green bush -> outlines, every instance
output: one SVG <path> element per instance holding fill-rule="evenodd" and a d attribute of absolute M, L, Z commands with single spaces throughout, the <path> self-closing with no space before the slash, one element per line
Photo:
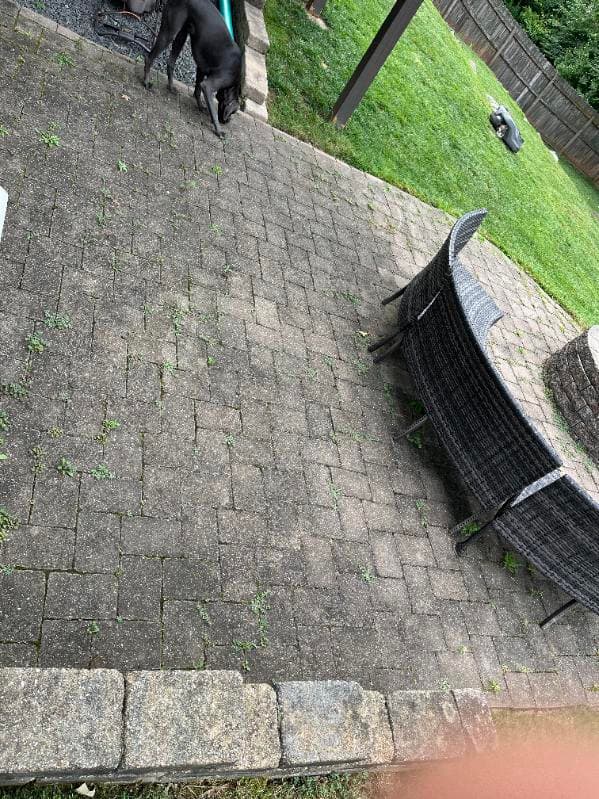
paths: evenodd
<path fill-rule="evenodd" d="M 595 109 L 599 110 L 599 0 L 523 0 L 513 0 L 507 4 L 514 15 L 532 39 L 554 65 L 557 70 Z"/>

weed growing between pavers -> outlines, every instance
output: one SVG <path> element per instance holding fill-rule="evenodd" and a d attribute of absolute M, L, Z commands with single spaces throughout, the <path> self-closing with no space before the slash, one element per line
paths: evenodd
<path fill-rule="evenodd" d="M 45 145 L 49 149 L 55 148 L 60 146 L 61 142 L 60 138 L 56 132 L 58 127 L 56 123 L 50 123 L 46 131 L 38 131 L 39 135 L 39 141 Z"/>
<path fill-rule="evenodd" d="M 348 302 L 356 309 L 361 302 L 361 298 L 349 291 L 343 291 L 341 292 L 333 292 L 333 296 L 342 298 Z"/>
<path fill-rule="evenodd" d="M 353 364 L 357 372 L 361 377 L 367 374 L 371 368 L 370 365 L 365 362 L 361 359 L 355 359 Z"/>
<path fill-rule="evenodd" d="M 115 478 L 115 474 L 109 470 L 105 464 L 100 464 L 91 470 L 91 475 L 97 480 L 110 480 Z"/>
<path fill-rule="evenodd" d="M 513 576 L 517 575 L 522 565 L 522 563 L 516 554 L 510 551 L 506 551 L 503 556 L 502 563 L 503 567 Z"/>
<path fill-rule="evenodd" d="M 359 575 L 363 581 L 369 584 L 373 582 L 376 578 L 372 572 L 369 567 L 364 567 L 360 569 Z"/>
<path fill-rule="evenodd" d="M 20 522 L 18 518 L 11 513 L 9 511 L 5 506 L 0 505 L 0 542 L 6 540 L 10 532 L 18 528 Z"/>
<path fill-rule="evenodd" d="M 39 333 L 34 333 L 27 336 L 26 340 L 27 348 L 31 353 L 39 354 L 43 353 L 47 346 L 47 343 Z"/>
<path fill-rule="evenodd" d="M 172 324 L 175 336 L 179 336 L 182 331 L 183 322 L 189 313 L 188 311 L 181 309 L 177 306 L 173 306 L 170 313 L 170 320 Z"/>
<path fill-rule="evenodd" d="M 209 626 L 212 626 L 212 621 L 205 603 L 201 602 L 197 606 L 198 613 L 202 621 Z"/>
<path fill-rule="evenodd" d="M 102 428 L 100 433 L 93 438 L 97 443 L 105 444 L 108 439 L 109 433 L 120 428 L 120 422 L 115 419 L 104 419 L 102 423 Z"/>
<path fill-rule="evenodd" d="M 185 192 L 193 190 L 198 188 L 198 181 L 191 179 L 183 182 L 179 185 L 180 192 Z"/>
<path fill-rule="evenodd" d="M 243 671 L 250 671 L 249 652 L 258 648 L 258 645 L 253 641 L 239 640 L 237 639 L 232 642 L 232 649 L 239 655 L 240 661 L 240 666 Z"/>
<path fill-rule="evenodd" d="M 31 469 L 34 475 L 39 475 L 45 470 L 46 466 L 45 460 L 46 454 L 45 450 L 38 445 L 31 448 L 30 453 L 33 462 L 32 463 Z"/>
<path fill-rule="evenodd" d="M 61 51 L 56 54 L 55 59 L 58 64 L 62 67 L 73 67 L 75 63 L 73 58 L 69 54 L 64 51 Z"/>
<path fill-rule="evenodd" d="M 342 497 L 343 493 L 342 489 L 333 483 L 331 483 L 329 487 L 329 491 L 332 499 L 332 506 L 335 511 L 338 507 L 338 500 Z"/>
<path fill-rule="evenodd" d="M 421 526 L 426 530 L 429 525 L 427 511 L 428 511 L 428 507 L 425 501 L 420 499 L 415 501 L 415 506 L 418 512 Z"/>
<path fill-rule="evenodd" d="M 250 652 L 268 646 L 268 619 L 267 615 L 270 608 L 268 601 L 270 591 L 258 591 L 249 603 L 249 607 L 256 620 L 258 635 L 258 639 L 246 640 L 233 639 L 232 646 L 233 650 L 240 660 L 240 666 L 243 671 L 250 671 L 251 667 L 249 656 Z"/>
<path fill-rule="evenodd" d="M 76 472 L 75 466 L 66 458 L 62 457 L 58 462 L 56 466 L 56 470 L 64 477 L 74 477 Z"/>
<path fill-rule="evenodd" d="M 476 532 L 478 532 L 481 528 L 480 524 L 476 521 L 469 521 L 460 528 L 460 533 L 466 537 L 468 537 Z"/>
<path fill-rule="evenodd" d="M 33 368 L 33 359 L 45 352 L 49 344 L 39 331 L 35 331 L 25 337 L 25 343 L 28 355 L 24 365 L 24 372 L 25 378 L 24 382 L 11 382 L 0 385 L 0 396 L 5 396 L 13 399 L 25 401 L 29 396 L 28 382 L 31 380 Z M 45 311 L 44 318 L 44 324 L 48 329 L 64 330 L 71 327 L 71 321 L 67 315 Z M 41 474 L 45 468 L 45 451 L 40 445 L 36 445 L 28 451 L 33 461 L 31 469 L 35 475 Z M 5 432 L 9 425 L 9 418 L 6 411 L 0 409 L 0 432 Z M 0 461 L 8 460 L 7 453 L 0 452 Z M 0 448 L 5 444 L 3 437 L 0 441 Z M 52 430 L 59 430 L 53 427 L 49 433 L 53 438 Z"/>
<path fill-rule="evenodd" d="M 45 310 L 44 323 L 49 329 L 63 330 L 70 329 L 72 326 L 70 317 L 64 313 L 53 313 Z"/>
<path fill-rule="evenodd" d="M 418 449 L 422 449 L 423 445 L 423 439 L 422 434 L 420 430 L 416 430 L 407 435 L 406 438 L 408 442 Z"/>
<path fill-rule="evenodd" d="M 270 609 L 268 602 L 270 591 L 262 591 L 257 593 L 250 603 L 250 609 L 256 619 L 258 628 L 259 640 L 259 646 L 264 647 L 268 645 L 268 623 L 267 614 Z"/>

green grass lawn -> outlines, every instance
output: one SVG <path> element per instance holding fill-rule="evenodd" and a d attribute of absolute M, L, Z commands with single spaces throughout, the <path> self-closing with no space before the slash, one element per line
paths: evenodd
<path fill-rule="evenodd" d="M 453 34 L 430 2 L 426 0 L 344 130 L 338 131 L 327 119 L 336 98 L 392 5 L 391 0 L 328 0 L 324 17 L 330 29 L 324 30 L 309 19 L 300 0 L 267 0 L 265 11 L 271 46 L 267 59 L 270 90 L 269 113 L 272 124 L 455 215 L 483 206 L 490 209 L 482 233 L 531 274 L 541 286 L 585 325 L 599 323 L 599 193 L 567 163 L 555 159 L 513 101 L 483 62 Z M 487 118 L 491 109 L 487 94 L 510 108 L 526 142 L 518 155 L 513 154 L 496 138 Z"/>
<path fill-rule="evenodd" d="M 370 787 L 371 780 L 366 773 L 351 774 L 332 774 L 320 777 L 299 777 L 282 780 L 271 780 L 263 778 L 243 778 L 236 781 L 207 780 L 186 784 L 136 784 L 132 785 L 96 784 L 96 799 L 372 799 Z M 31 786 L 0 788 L 0 799 L 81 799 L 75 791 L 76 785 Z"/>

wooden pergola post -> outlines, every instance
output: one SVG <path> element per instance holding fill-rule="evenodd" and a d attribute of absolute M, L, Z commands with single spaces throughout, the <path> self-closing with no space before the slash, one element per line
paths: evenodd
<path fill-rule="evenodd" d="M 346 123 L 390 54 L 399 39 L 421 4 L 423 0 L 397 0 L 350 79 L 346 85 L 334 106 L 331 117 L 333 122 L 339 127 L 343 127 Z M 320 5 L 321 10 L 327 0 L 313 0 L 312 5 Z"/>

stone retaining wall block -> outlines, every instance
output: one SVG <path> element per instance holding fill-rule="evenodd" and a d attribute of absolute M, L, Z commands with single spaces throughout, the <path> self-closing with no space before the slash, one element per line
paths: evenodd
<path fill-rule="evenodd" d="M 101 669 L 97 670 L 17 668 L 0 669 L 0 776 L 16 777 L 20 775 L 34 777 L 38 774 L 69 775 L 109 772 L 118 768 L 121 755 L 124 684 L 123 677 L 118 671 Z"/>
<path fill-rule="evenodd" d="M 463 756 L 466 750 L 466 741 L 454 695 L 450 692 L 436 691 L 397 691 L 387 698 L 395 748 L 395 762 L 423 761 Z"/>
<path fill-rule="evenodd" d="M 237 672 L 221 671 L 194 672 L 180 671 L 142 671 L 129 673 L 126 678 L 127 696 L 125 720 L 125 749 L 124 766 L 128 769 L 235 767 L 240 759 L 242 751 L 241 741 L 243 686 L 241 675 Z"/>
<path fill-rule="evenodd" d="M 390 731 L 383 697 L 375 692 L 365 692 L 356 682 L 324 681 L 290 682 L 278 684 L 277 689 L 281 723 L 282 760 L 286 765 L 303 766 L 319 763 L 357 763 L 370 764 L 387 760 L 392 753 Z"/>
<path fill-rule="evenodd" d="M 457 706 L 462 726 L 466 734 L 469 743 L 476 752 L 480 752 L 495 748 L 497 741 L 496 728 L 488 705 L 481 691 L 469 689 L 454 690 L 452 692 Z"/>
<path fill-rule="evenodd" d="M 262 10 L 251 4 L 246 1 L 244 4 L 244 9 L 248 27 L 248 36 L 246 44 L 258 52 L 264 54 L 268 51 L 270 43 Z"/>

